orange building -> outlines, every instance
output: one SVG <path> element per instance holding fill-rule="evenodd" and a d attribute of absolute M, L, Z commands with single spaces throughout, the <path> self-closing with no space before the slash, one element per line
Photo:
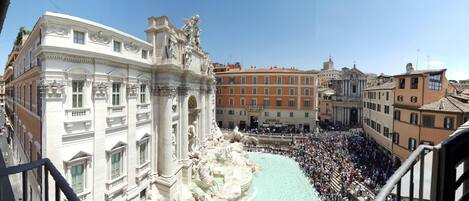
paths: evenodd
<path fill-rule="evenodd" d="M 317 71 L 305 71 L 292 68 L 273 67 L 267 68 L 260 68 L 252 67 L 243 69 L 239 63 L 226 65 L 215 64 L 214 72 L 216 73 L 217 85 L 216 101 L 217 111 L 217 121 L 220 127 L 231 128 L 237 126 L 241 128 L 248 127 L 287 127 L 307 131 L 313 128 L 316 122 L 315 97 L 315 84 L 317 76 Z"/>
<path fill-rule="evenodd" d="M 458 128 L 458 126 L 466 122 L 469 116 L 469 96 L 461 94 L 457 94 L 456 89 L 449 82 L 446 78 L 446 69 L 428 70 L 414 70 L 411 63 L 407 64 L 407 72 L 403 74 L 395 75 L 395 87 L 394 113 L 393 154 L 402 160 L 406 159 L 411 151 L 412 151 L 420 144 L 439 144 Z"/>

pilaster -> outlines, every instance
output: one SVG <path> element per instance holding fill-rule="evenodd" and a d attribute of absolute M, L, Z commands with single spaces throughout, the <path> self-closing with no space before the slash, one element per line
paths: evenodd
<path fill-rule="evenodd" d="M 105 183 L 107 180 L 105 172 L 105 168 L 107 167 L 106 161 L 105 138 L 105 128 L 107 124 L 106 120 L 107 108 L 107 93 L 108 85 L 106 81 L 98 82 L 95 81 L 93 87 L 94 107 L 94 117 L 93 124 L 95 133 L 94 136 L 94 158 L 93 179 L 94 187 L 93 192 L 93 196 L 94 200 L 105 200 L 106 187 Z"/>

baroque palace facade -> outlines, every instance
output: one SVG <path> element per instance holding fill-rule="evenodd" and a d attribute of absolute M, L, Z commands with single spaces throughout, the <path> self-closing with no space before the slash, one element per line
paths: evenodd
<path fill-rule="evenodd" d="M 217 86 L 216 104 L 217 108 L 216 117 L 219 127 L 230 128 L 237 126 L 241 128 L 249 127 L 254 128 L 261 127 L 298 129 L 304 131 L 312 131 L 315 126 L 317 118 L 317 71 L 304 71 L 292 68 L 273 67 L 267 68 L 260 68 L 252 67 L 243 69 L 239 63 L 226 65 L 216 64 L 215 67 Z"/>
<path fill-rule="evenodd" d="M 190 150 L 211 136 L 215 127 L 214 74 L 208 56 L 200 47 L 199 17 L 195 16 L 186 20 L 183 29 L 175 28 L 165 16 L 148 18 L 148 26 L 145 30 L 147 37 L 145 41 L 110 27 L 80 18 L 56 13 L 46 12 L 38 21 L 27 38 L 13 48 L 7 67 L 7 110 L 10 127 L 10 135 L 16 155 L 16 162 L 21 163 L 48 157 L 62 173 L 82 200 L 141 200 L 161 198 L 165 200 L 181 200 L 182 184 L 190 184 L 192 164 L 187 160 Z M 31 174 L 28 188 L 33 200 L 40 200 L 42 181 L 34 175 L 43 174 L 38 171 Z"/>

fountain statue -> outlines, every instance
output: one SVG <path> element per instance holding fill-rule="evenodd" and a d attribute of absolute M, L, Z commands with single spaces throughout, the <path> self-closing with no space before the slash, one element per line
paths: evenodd
<path fill-rule="evenodd" d="M 214 126 L 212 133 L 213 137 L 192 150 L 189 156 L 192 161 L 193 166 L 192 177 L 192 182 L 189 186 L 190 193 L 193 197 L 187 200 L 196 201 L 224 201 L 251 200 L 252 193 L 250 190 L 253 175 L 258 169 L 253 161 L 249 160 L 247 152 L 243 150 L 244 145 L 252 145 L 257 143 L 257 139 L 251 136 L 243 135 L 236 127 L 233 132 L 222 133 L 218 127 Z M 195 135 L 195 128 L 189 126 L 189 134 L 190 138 Z"/>

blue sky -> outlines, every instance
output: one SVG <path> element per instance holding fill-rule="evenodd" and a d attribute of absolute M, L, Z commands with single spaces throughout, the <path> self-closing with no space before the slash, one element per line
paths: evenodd
<path fill-rule="evenodd" d="M 350 66 L 355 62 L 362 71 L 369 73 L 397 74 L 404 71 L 406 63 L 411 62 L 415 65 L 417 61 L 417 49 L 420 49 L 419 58 L 419 69 L 432 68 L 447 68 L 449 79 L 469 79 L 469 1 L 401 0 L 277 0 L 178 0 L 164 1 L 136 0 L 132 1 L 110 0 L 13 0 L 10 5 L 0 38 L 0 63 L 4 64 L 20 25 L 31 28 L 44 11 L 60 12 L 99 22 L 131 34 L 143 39 L 148 16 L 167 15 L 177 27 L 181 27 L 184 18 L 197 14 L 201 15 L 202 45 L 214 61 L 222 63 L 239 61 L 245 66 L 293 66 L 303 69 L 320 69 L 322 62 L 332 55 L 337 67 Z"/>

